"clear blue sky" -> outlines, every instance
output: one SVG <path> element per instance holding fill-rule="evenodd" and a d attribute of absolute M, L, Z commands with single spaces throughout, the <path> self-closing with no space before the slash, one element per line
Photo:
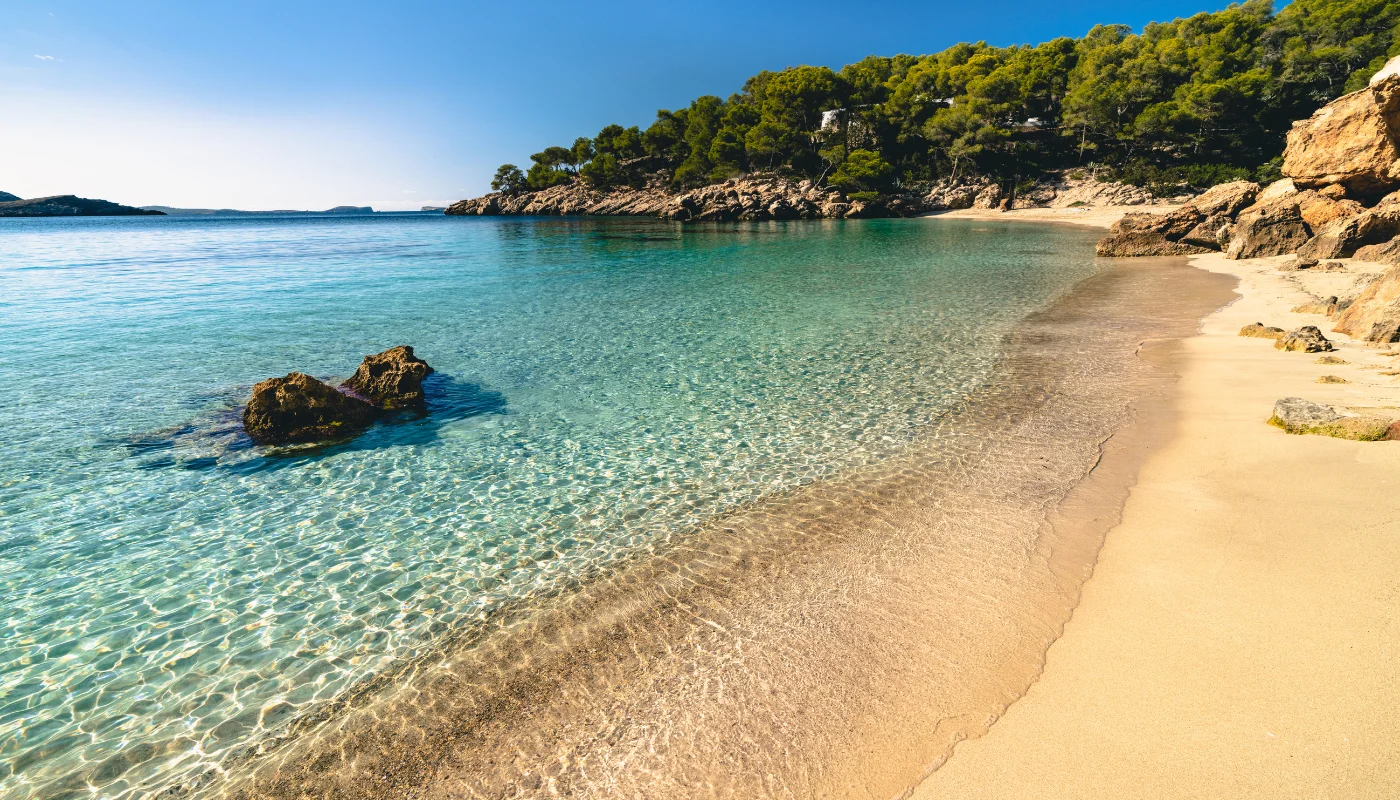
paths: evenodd
<path fill-rule="evenodd" d="M 0 0 L 0 189 L 27 197 L 69 192 L 130 203 L 253 208 L 319 208 L 340 204 L 370 204 L 387 209 L 439 204 L 484 192 L 494 167 L 613 123 L 647 125 L 658 107 L 680 107 L 699 94 L 729 95 L 756 71 L 802 64 L 841 66 L 870 54 L 929 53 L 966 39 L 1002 45 L 1081 35 L 1095 23 L 1142 24 L 1222 7 L 1220 0 L 1121 2 L 851 2 L 542 2 L 215 2 Z"/>

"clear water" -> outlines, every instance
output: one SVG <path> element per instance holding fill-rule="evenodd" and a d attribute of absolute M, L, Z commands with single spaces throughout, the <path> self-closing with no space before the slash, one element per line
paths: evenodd
<path fill-rule="evenodd" d="M 1007 331 L 1093 269 L 1091 231 L 925 220 L 776 223 L 686 228 L 649 220 L 526 220 L 406 215 L 334 218 L 4 220 L 0 225 L 0 700 L 0 797 L 132 797 L 204 775 L 344 690 L 487 618 L 504 603 L 528 600 L 767 494 L 888 458 L 988 377 Z M 251 446 L 237 429 L 237 408 L 255 381 L 296 369 L 325 377 L 348 376 L 363 355 L 407 342 L 438 371 L 428 382 L 429 414 L 385 421 L 352 443 L 317 449 L 267 450 Z"/>

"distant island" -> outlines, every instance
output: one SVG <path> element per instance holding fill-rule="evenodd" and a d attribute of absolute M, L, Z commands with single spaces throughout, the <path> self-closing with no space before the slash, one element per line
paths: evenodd
<path fill-rule="evenodd" d="M 723 195 L 746 195 L 744 183 L 760 176 L 775 189 L 746 191 L 765 206 L 736 212 L 762 219 L 806 216 L 790 209 L 795 198 L 816 210 L 824 203 L 842 216 L 901 215 L 908 207 L 889 209 L 889 198 L 989 191 L 1007 205 L 1069 175 L 1089 174 L 1101 181 L 1136 186 L 1162 199 L 1188 194 L 1237 179 L 1266 183 L 1279 179 L 1284 137 L 1292 123 L 1345 93 L 1362 89 L 1397 46 L 1395 13 L 1368 0 L 1295 0 L 1276 12 L 1269 0 L 1251 0 L 1216 12 L 1147 25 L 1139 34 L 1126 25 L 1098 25 L 1078 39 L 1063 37 L 1034 46 L 961 43 L 932 55 L 871 56 L 836 71 L 823 66 L 800 66 L 755 74 L 727 99 L 707 94 L 676 110 L 661 109 L 647 128 L 609 124 L 597 133 L 532 154 L 528 169 L 504 163 L 490 184 L 494 194 L 450 206 L 448 214 L 608 214 L 669 209 L 670 218 L 709 219 L 715 209 L 670 209 L 684 192 L 724 186 Z"/>
<path fill-rule="evenodd" d="M 0 217 L 105 216 L 148 216 L 163 215 L 163 211 L 131 207 L 104 200 L 83 198 L 72 195 L 62 195 L 28 199 L 22 199 L 10 193 L 0 191 Z"/>
<path fill-rule="evenodd" d="M 255 211 L 231 209 L 185 208 L 153 205 L 141 207 L 147 210 L 156 211 L 172 216 L 222 216 L 265 215 L 346 214 L 367 214 L 376 213 L 371 206 L 338 206 L 322 211 L 300 210 L 275 210 Z"/>

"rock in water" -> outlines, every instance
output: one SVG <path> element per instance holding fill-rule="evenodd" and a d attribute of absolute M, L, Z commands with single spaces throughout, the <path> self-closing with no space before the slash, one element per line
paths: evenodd
<path fill-rule="evenodd" d="M 416 357 L 411 346 L 395 346 L 376 355 L 366 356 L 353 376 L 342 384 L 343 388 L 348 389 L 382 409 L 422 409 L 425 402 L 421 381 L 434 371 L 426 362 Z"/>
<path fill-rule="evenodd" d="M 1315 434 L 1362 441 L 1373 441 L 1386 439 L 1392 422 L 1388 419 L 1365 416 L 1344 416 L 1336 412 L 1333 408 L 1294 397 L 1278 400 L 1268 424 L 1278 427 L 1291 434 Z"/>
<path fill-rule="evenodd" d="M 1321 331 L 1315 326 L 1305 326 L 1289 332 L 1275 342 L 1275 348 L 1286 351 L 1311 353 L 1318 352 L 1327 352 L 1334 349 L 1332 343 L 1324 337 Z"/>
<path fill-rule="evenodd" d="M 346 394 L 306 374 L 294 372 L 283 377 L 266 380 L 255 385 L 252 395 L 243 413 L 244 429 L 257 444 L 284 444 L 314 442 L 348 437 L 362 430 L 373 422 L 377 412 L 369 403 Z"/>

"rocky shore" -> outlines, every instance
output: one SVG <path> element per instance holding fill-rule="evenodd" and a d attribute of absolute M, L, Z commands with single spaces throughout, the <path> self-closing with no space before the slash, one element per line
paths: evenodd
<path fill-rule="evenodd" d="M 454 203 L 444 213 L 463 216 L 561 216 L 565 215 L 646 216 L 683 222 L 700 222 L 907 217 L 942 211 L 974 208 L 989 209 L 1060 208 L 1103 205 L 1150 205 L 1160 202 L 1141 188 L 1084 177 L 1058 177 L 1038 184 L 1012 198 L 998 184 L 987 181 L 943 181 L 921 191 L 907 191 L 870 199 L 853 197 L 835 188 L 776 176 L 752 175 L 693 190 L 679 191 L 668 188 L 659 177 L 644 188 L 619 187 L 605 192 L 596 190 L 577 180 L 538 191 L 512 194 L 496 193 Z"/>

